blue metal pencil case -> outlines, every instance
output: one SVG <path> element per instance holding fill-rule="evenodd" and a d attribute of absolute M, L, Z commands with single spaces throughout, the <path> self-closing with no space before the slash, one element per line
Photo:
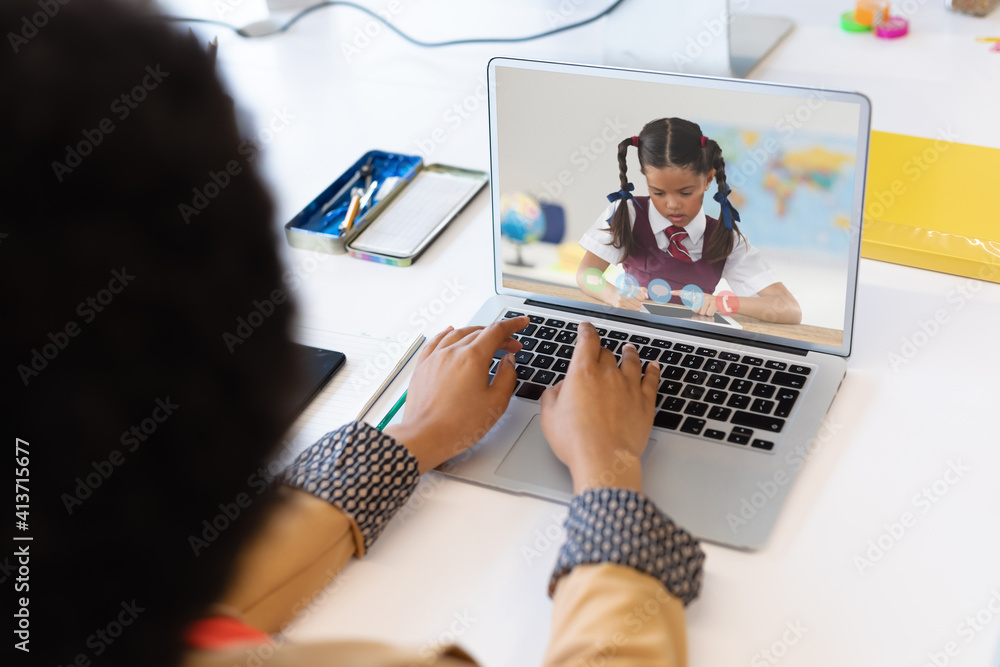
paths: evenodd
<path fill-rule="evenodd" d="M 420 157 L 375 150 L 366 153 L 289 222 L 285 226 L 286 236 L 290 245 L 294 247 L 337 254 L 346 252 L 345 246 L 362 231 L 388 204 L 420 169 L 423 161 Z"/>

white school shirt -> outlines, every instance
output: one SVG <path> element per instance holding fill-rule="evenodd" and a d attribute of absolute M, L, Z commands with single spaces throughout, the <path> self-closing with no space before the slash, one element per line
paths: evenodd
<path fill-rule="evenodd" d="M 737 296 L 757 296 L 759 291 L 779 281 L 776 275 L 770 268 L 759 251 L 745 240 L 738 240 L 726 261 L 722 275 Z M 609 221 L 618 203 L 611 203 L 579 241 L 580 246 L 613 265 L 619 264 L 626 258 L 625 250 L 613 247 Z M 684 229 L 689 236 L 680 242 L 695 262 L 701 259 L 706 225 L 706 217 L 703 207 Z M 666 252 L 670 244 L 664 230 L 673 224 L 658 212 L 650 201 L 648 208 L 649 221 L 658 247 Z M 636 216 L 633 201 L 627 200 L 631 224 L 634 228 Z"/>

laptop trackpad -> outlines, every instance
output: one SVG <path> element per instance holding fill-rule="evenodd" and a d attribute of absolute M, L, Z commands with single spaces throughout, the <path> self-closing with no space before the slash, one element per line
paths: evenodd
<path fill-rule="evenodd" d="M 572 479 L 568 469 L 553 453 L 542 431 L 540 415 L 536 413 L 496 470 L 494 474 L 532 485 L 572 494 L 573 488 Z"/>
<path fill-rule="evenodd" d="M 541 427 L 540 415 L 535 415 L 529 423 L 496 470 L 494 474 L 530 485 L 563 492 L 572 496 L 573 488 L 572 479 L 568 468 L 555 456 L 546 440 Z M 651 436 L 645 454 L 651 450 L 656 439 Z"/>

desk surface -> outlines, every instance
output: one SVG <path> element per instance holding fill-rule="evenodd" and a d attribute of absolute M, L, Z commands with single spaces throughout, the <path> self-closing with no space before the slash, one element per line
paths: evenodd
<path fill-rule="evenodd" d="M 997 664 L 1000 617 L 986 606 L 1000 595 L 1000 535 L 995 514 L 1000 505 L 996 346 L 1000 286 L 866 260 L 861 263 L 854 354 L 832 412 L 831 433 L 817 442 L 766 547 L 752 554 L 709 545 L 703 593 L 687 612 L 692 665 L 770 664 L 760 652 L 773 649 L 784 665 L 921 665 L 954 641 L 957 666 Z M 501 55 L 598 62 L 602 25 L 521 45 L 418 49 L 381 30 L 349 56 L 345 52 L 369 21 L 351 10 L 333 9 L 314 13 L 287 35 L 246 42 L 214 28 L 195 28 L 203 38 L 220 35 L 219 66 L 247 118 L 246 130 L 265 143 L 262 165 L 278 202 L 275 232 L 361 154 L 372 148 L 423 153 L 429 161 L 489 169 L 484 73 L 489 56 Z M 547 642 L 550 608 L 545 585 L 556 555 L 565 507 L 430 475 L 422 481 L 408 514 L 396 519 L 367 557 L 348 566 L 291 633 L 297 639 L 362 637 L 427 646 L 456 640 L 488 666 L 537 664 Z M 896 43 L 845 35 L 836 19 L 851 2 L 754 0 L 749 11 L 792 16 L 798 26 L 753 74 L 756 78 L 862 90 L 874 100 L 874 128 L 931 137 L 948 130 L 964 142 L 1000 147 L 1000 56 L 971 41 L 976 35 L 1000 35 L 1000 12 L 985 21 L 946 13 L 938 1 L 913 0 L 912 35 Z M 303 278 L 295 294 L 308 323 L 336 330 L 359 321 L 377 332 L 435 331 L 466 322 L 492 290 L 489 201 L 481 194 L 413 267 L 399 268 L 281 247 L 286 263 Z M 522 34 L 552 27 L 544 12 L 558 10 L 558 0 L 473 3 L 454 0 L 400 0 L 395 24 L 425 39 L 494 34 Z M 218 18 L 208 0 L 173 0 L 169 6 Z M 404 387 L 399 379 L 370 413 L 377 422 Z M 589 16 L 606 2 L 573 0 L 573 18 Z M 789 623 L 806 629 L 795 645 L 782 644 Z M 377 309 L 371 306 L 371 293 L 386 293 Z M 263 1 L 246 0 L 238 11 Z M 915 520 L 900 529 L 904 514 Z"/>

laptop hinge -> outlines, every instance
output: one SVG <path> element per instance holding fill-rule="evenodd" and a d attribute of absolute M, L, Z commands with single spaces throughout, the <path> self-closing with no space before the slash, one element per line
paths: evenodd
<path fill-rule="evenodd" d="M 600 318 L 644 327 L 713 339 L 738 345 L 752 347 L 805 357 L 809 352 L 789 346 L 767 342 L 755 341 L 702 330 L 695 330 L 659 323 L 654 323 L 639 319 L 621 315 L 601 313 Z M 585 317 L 592 317 L 596 313 L 584 309 L 538 301 L 531 299 L 525 299 L 525 305 L 578 314 Z"/>

